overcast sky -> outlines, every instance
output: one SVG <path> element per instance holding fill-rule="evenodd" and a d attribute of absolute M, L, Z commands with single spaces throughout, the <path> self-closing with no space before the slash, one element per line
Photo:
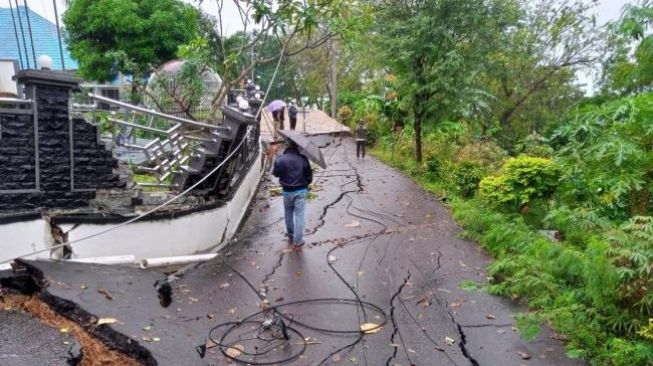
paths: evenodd
<path fill-rule="evenodd" d="M 595 10 L 599 24 L 603 24 L 608 21 L 613 20 L 619 17 L 623 5 L 629 3 L 635 3 L 635 0 L 600 0 L 597 9 Z M 223 12 L 223 19 L 225 23 L 225 32 L 229 34 L 233 33 L 241 29 L 242 24 L 232 1 L 226 0 Z M 54 15 L 53 0 L 28 0 L 27 3 L 31 9 L 54 22 Z M 217 6 L 216 0 L 203 0 L 201 7 L 205 12 L 213 15 L 217 15 Z M 16 0 L 0 0 L 0 7 L 9 7 L 9 3 L 14 4 Z M 65 0 L 55 0 L 59 7 L 59 14 L 63 13 Z M 198 0 L 182 0 L 186 3 L 197 4 Z M 25 0 L 18 0 L 19 5 L 23 5 Z"/>
<path fill-rule="evenodd" d="M 634 4 L 637 0 L 599 0 L 598 5 L 594 10 L 599 24 L 604 24 L 609 21 L 617 19 L 620 16 L 622 7 L 626 4 Z M 242 23 L 235 6 L 231 0 L 224 0 L 223 16 L 224 32 L 228 35 L 242 29 Z M 53 0 L 27 0 L 27 3 L 32 10 L 54 22 L 54 13 Z M 201 3 L 202 10 L 211 15 L 216 16 L 218 12 L 217 0 L 203 0 Z M 592 93 L 592 77 L 589 75 L 579 75 L 579 82 L 586 85 L 586 89 L 588 93 Z M 65 9 L 66 0 L 54 0 L 58 4 L 60 17 Z M 0 7 L 9 7 L 9 3 L 15 4 L 15 0 L 0 0 Z M 181 0 L 185 2 L 196 5 L 200 2 L 196 0 Z M 20 5 L 24 4 L 26 0 L 17 0 Z M 589 2 L 593 0 L 583 0 Z"/>

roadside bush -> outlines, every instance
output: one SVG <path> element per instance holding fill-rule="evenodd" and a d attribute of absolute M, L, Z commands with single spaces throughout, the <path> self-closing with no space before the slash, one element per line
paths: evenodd
<path fill-rule="evenodd" d="M 347 125 L 351 125 L 352 123 L 351 118 L 352 120 L 353 115 L 353 111 L 352 110 L 349 106 L 345 105 L 338 109 L 337 114 L 338 118 L 343 124 Z"/>
<path fill-rule="evenodd" d="M 430 181 L 436 181 L 441 179 L 443 175 L 443 169 L 442 164 L 437 158 L 432 157 L 427 160 L 425 166 L 426 174 L 426 178 Z"/>
<path fill-rule="evenodd" d="M 532 133 L 522 139 L 515 147 L 516 152 L 520 154 L 532 156 L 548 158 L 553 156 L 554 151 L 552 147 L 548 145 L 548 139 L 540 135 L 536 132 L 532 132 Z"/>
<path fill-rule="evenodd" d="M 452 179 L 456 190 L 463 197 L 468 198 L 474 195 L 478 189 L 479 183 L 485 174 L 485 173 L 481 166 L 478 164 L 470 162 L 465 162 L 460 165 L 453 168 L 454 170 Z"/>
<path fill-rule="evenodd" d="M 491 172 L 498 170 L 500 168 L 506 157 L 506 152 L 492 140 L 483 139 L 485 140 L 474 140 L 463 145 L 456 153 L 454 161 L 459 164 L 470 163 L 477 164 Z"/>
<path fill-rule="evenodd" d="M 502 169 L 503 174 L 496 176 L 490 176 L 482 179 L 479 186 L 481 196 L 491 203 L 498 205 L 507 205 L 513 208 L 518 208 L 522 207 L 535 199 L 549 198 L 554 192 L 558 181 L 559 173 L 558 169 L 552 160 L 543 158 L 526 156 L 521 156 L 516 158 L 511 158 L 506 161 Z"/>

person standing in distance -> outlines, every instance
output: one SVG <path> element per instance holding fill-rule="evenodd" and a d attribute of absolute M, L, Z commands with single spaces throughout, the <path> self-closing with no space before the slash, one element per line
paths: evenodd
<path fill-rule="evenodd" d="M 305 156 L 300 153 L 296 144 L 290 140 L 286 140 L 286 147 L 283 154 L 275 160 L 272 174 L 279 178 L 279 182 L 283 190 L 284 214 L 288 240 L 295 250 L 299 250 L 304 243 L 303 238 L 305 223 L 304 215 L 309 185 L 312 181 L 313 176 L 309 161 Z"/>
<path fill-rule="evenodd" d="M 295 99 L 292 99 L 290 102 L 288 111 L 289 115 L 290 127 L 291 130 L 295 130 L 297 121 L 298 109 L 297 105 L 296 104 Z"/>
<path fill-rule="evenodd" d="M 358 126 L 356 130 L 356 154 L 358 159 L 362 154 L 362 158 L 366 157 L 365 156 L 365 145 L 367 141 L 367 129 L 365 125 L 364 121 L 361 117 Z"/>

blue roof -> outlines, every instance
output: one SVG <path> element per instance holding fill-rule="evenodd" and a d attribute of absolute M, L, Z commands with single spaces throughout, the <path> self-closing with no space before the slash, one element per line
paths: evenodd
<path fill-rule="evenodd" d="M 19 60 L 22 53 L 22 68 L 26 70 L 29 62 L 29 68 L 35 69 L 36 65 L 32 51 L 32 43 L 30 39 L 26 13 L 24 5 L 14 9 L 6 8 L 0 8 L 0 59 L 12 59 Z M 31 26 L 32 36 L 35 54 L 37 59 L 41 55 L 46 55 L 51 57 L 53 61 L 53 69 L 58 70 L 62 69 L 59 45 L 56 25 L 29 9 L 28 13 Z M 66 42 L 62 39 L 64 59 L 66 70 L 79 68 L 77 62 L 73 60 L 67 48 Z M 12 12 L 15 20 L 17 34 L 14 29 L 14 23 L 12 20 Z M 25 45 L 27 49 L 27 56 L 23 44 L 23 33 L 25 38 Z M 19 53 L 17 39 L 20 44 L 20 51 Z M 19 20 L 22 24 L 23 32 L 21 30 Z"/>

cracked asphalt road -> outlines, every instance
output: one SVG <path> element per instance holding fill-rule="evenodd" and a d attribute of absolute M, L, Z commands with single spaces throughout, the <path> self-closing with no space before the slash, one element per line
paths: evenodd
<path fill-rule="evenodd" d="M 268 178 L 263 184 L 239 240 L 215 260 L 185 270 L 183 276 L 171 282 L 171 304 L 167 307 L 160 306 L 154 283 L 162 278 L 157 274 L 129 268 L 30 262 L 48 280 L 47 295 L 71 301 L 88 313 L 98 317 L 114 316 L 120 322 L 106 327 L 133 340 L 150 352 L 155 365 L 221 365 L 232 364 L 209 339 L 246 347 L 230 353 L 240 359 L 274 364 L 289 357 L 291 365 L 421 365 L 582 365 L 582 361 L 565 359 L 563 346 L 546 328 L 534 342 L 525 342 L 516 331 L 514 315 L 525 310 L 505 299 L 494 297 L 482 291 L 464 291 L 460 283 L 485 283 L 490 259 L 477 245 L 459 238 L 459 229 L 444 206 L 401 174 L 372 158 L 355 159 L 355 147 L 349 139 L 337 139 L 324 150 L 329 169 L 315 172 L 316 197 L 307 203 L 306 247 L 298 254 L 290 251 L 284 238 L 282 197 L 269 195 L 276 182 Z M 281 327 L 277 321 L 277 334 L 259 330 L 260 322 L 275 314 L 269 311 L 257 315 L 269 304 L 277 307 L 277 318 L 283 317 L 290 339 L 287 343 L 275 338 Z M 377 333 L 365 334 L 358 331 L 362 323 L 384 324 Z M 89 289 L 102 288 L 112 293 L 113 300 L 96 291 L 79 291 L 81 283 Z M 220 323 L 244 321 L 233 328 L 234 322 L 210 331 Z M 252 352 L 265 355 L 254 358 Z"/>

